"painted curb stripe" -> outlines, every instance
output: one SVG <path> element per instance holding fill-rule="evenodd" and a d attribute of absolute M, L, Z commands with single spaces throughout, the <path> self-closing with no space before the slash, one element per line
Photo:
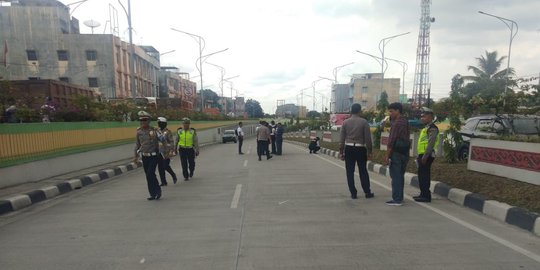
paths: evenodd
<path fill-rule="evenodd" d="M 109 178 L 109 176 L 107 172 L 106 171 L 102 171 L 98 174 L 100 179 L 100 180 L 104 180 Z"/>
<path fill-rule="evenodd" d="M 59 191 L 57 187 L 55 186 L 50 186 L 39 189 L 42 190 L 45 194 L 45 195 L 47 198 L 48 199 L 52 198 L 58 195 L 59 195 Z"/>
<path fill-rule="evenodd" d="M 64 183 L 60 183 L 55 186 L 59 189 L 60 194 L 62 194 L 72 191 L 71 185 L 67 182 L 62 182 Z"/>
<path fill-rule="evenodd" d="M 536 219 L 540 216 L 536 214 L 528 211 L 522 208 L 517 207 L 513 207 L 508 210 L 508 211 L 506 219 L 506 223 L 511 224 L 532 232 L 534 229 Z"/>
<path fill-rule="evenodd" d="M 43 201 L 47 199 L 45 192 L 44 192 L 41 190 L 35 190 L 24 194 L 30 198 L 32 204 L 34 204 Z"/>
<path fill-rule="evenodd" d="M 14 211 L 14 210 L 10 201 L 6 200 L 0 200 L 0 215 L 10 212 Z"/>
<path fill-rule="evenodd" d="M 464 205 L 465 206 L 467 207 L 483 213 L 483 210 L 485 202 L 486 201 L 485 196 L 475 193 L 470 193 L 465 196 Z"/>
<path fill-rule="evenodd" d="M 387 174 L 386 175 L 387 166 L 381 166 L 379 169 L 379 174 L 386 176 Z"/>
<path fill-rule="evenodd" d="M 92 184 L 93 184 L 93 180 L 87 175 L 87 176 L 82 177 L 80 180 L 82 184 L 82 186 L 86 186 Z"/>
<path fill-rule="evenodd" d="M 114 174 L 115 176 L 119 175 L 123 173 L 121 168 L 119 167 L 118 167 L 114 169 Z"/>
<path fill-rule="evenodd" d="M 434 193 L 435 193 L 443 197 L 447 198 L 450 190 L 451 188 L 450 186 L 444 183 L 438 183 L 434 188 Z"/>
<path fill-rule="evenodd" d="M 29 196 L 27 195 L 19 195 L 6 199 L 9 201 L 10 201 L 14 211 L 28 206 L 32 204 L 32 202 Z"/>

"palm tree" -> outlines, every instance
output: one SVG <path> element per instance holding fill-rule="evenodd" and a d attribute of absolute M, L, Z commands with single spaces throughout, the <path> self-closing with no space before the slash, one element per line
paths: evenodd
<path fill-rule="evenodd" d="M 470 80 L 476 82 L 483 80 L 487 80 L 492 81 L 498 79 L 504 79 L 506 74 L 507 69 L 499 70 L 503 61 L 508 57 L 504 56 L 497 59 L 498 55 L 497 51 L 490 52 L 486 51 L 485 54 L 485 58 L 483 55 L 476 59 L 479 67 L 473 66 L 468 66 L 468 70 L 472 70 L 475 76 L 463 76 L 462 78 L 466 80 Z M 508 74 L 513 75 L 514 73 L 514 69 L 510 68 Z"/>

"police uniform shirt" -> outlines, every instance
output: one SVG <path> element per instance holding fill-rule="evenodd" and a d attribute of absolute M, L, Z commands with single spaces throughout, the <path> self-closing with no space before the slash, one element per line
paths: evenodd
<path fill-rule="evenodd" d="M 162 137 L 159 140 L 159 151 L 163 156 L 165 158 L 170 158 L 168 157 L 175 155 L 171 152 L 174 152 L 174 147 L 173 145 L 174 141 L 172 133 L 169 129 L 165 128 L 163 130 L 157 129 L 158 134 Z"/>
<path fill-rule="evenodd" d="M 153 154 L 157 155 L 158 149 L 158 140 L 157 136 L 156 129 L 152 127 L 145 129 L 138 127 L 136 134 L 136 139 L 135 156 L 137 156 L 137 150 L 144 154 Z"/>
<path fill-rule="evenodd" d="M 349 143 L 363 144 L 367 149 L 368 153 L 372 153 L 372 141 L 371 134 L 368 122 L 363 118 L 357 115 L 352 115 L 351 117 L 345 120 L 341 128 L 340 139 L 340 143 L 344 144 Z"/>

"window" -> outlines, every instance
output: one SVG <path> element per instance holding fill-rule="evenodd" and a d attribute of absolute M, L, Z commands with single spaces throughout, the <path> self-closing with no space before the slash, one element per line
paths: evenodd
<path fill-rule="evenodd" d="M 67 61 L 69 60 L 69 56 L 68 51 L 64 50 L 58 50 L 57 52 L 58 56 L 58 60 L 61 61 Z"/>
<path fill-rule="evenodd" d="M 60 77 L 59 80 L 63 82 L 69 83 L 70 82 L 69 77 Z"/>
<path fill-rule="evenodd" d="M 364 86 L 363 88 L 362 86 L 362 93 L 367 93 L 368 91 L 368 87 Z"/>
<path fill-rule="evenodd" d="M 29 50 L 25 51 L 27 52 L 27 57 L 28 61 L 36 61 L 38 60 L 37 53 L 35 50 Z"/>
<path fill-rule="evenodd" d="M 98 79 L 94 77 L 90 77 L 89 79 L 88 77 L 89 87 L 98 87 Z"/>
<path fill-rule="evenodd" d="M 97 59 L 97 51 L 93 50 L 87 50 L 86 53 L 87 61 L 96 61 Z"/>
<path fill-rule="evenodd" d="M 362 108 L 366 108 L 368 104 L 367 100 L 362 100 L 361 103 Z"/>

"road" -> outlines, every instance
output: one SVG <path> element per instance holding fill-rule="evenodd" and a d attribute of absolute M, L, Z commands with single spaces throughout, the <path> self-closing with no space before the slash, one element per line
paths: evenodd
<path fill-rule="evenodd" d="M 419 191 L 406 186 L 407 201 L 400 207 L 384 205 L 390 195 L 389 180 L 378 175 L 370 175 L 375 198 L 352 200 L 347 189 L 343 162 L 321 154 L 311 155 L 304 149 L 292 144 L 284 144 L 284 155 L 258 162 L 255 152 L 255 143 L 252 138 L 244 143 L 244 155 L 236 155 L 236 144 L 214 145 L 203 148 L 197 162 L 195 177 L 192 181 L 183 181 L 163 188 L 163 199 L 149 202 L 142 168 L 17 212 L 0 217 L 0 269 L 199 269 L 476 269 L 540 269 L 540 238 L 529 233 L 436 197 L 430 205 L 416 203 L 409 198 Z M 172 161 L 174 170 L 181 175 L 179 159 Z"/>

